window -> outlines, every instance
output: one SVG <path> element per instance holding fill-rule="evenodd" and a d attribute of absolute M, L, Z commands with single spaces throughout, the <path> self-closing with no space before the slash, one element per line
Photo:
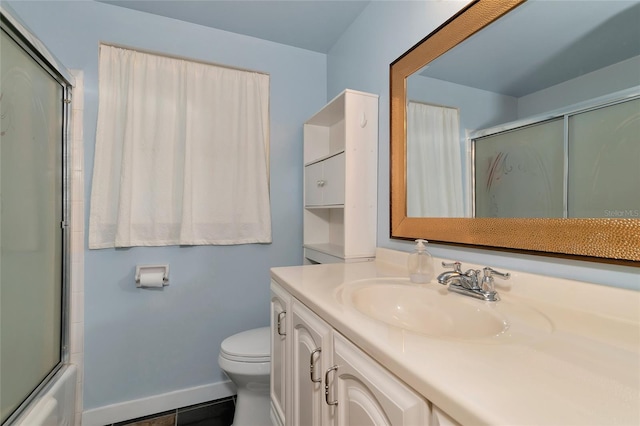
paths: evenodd
<path fill-rule="evenodd" d="M 101 44 L 99 76 L 99 106 L 90 217 L 89 248 L 140 246 L 266 243 L 271 242 L 271 233 L 268 179 L 269 117 L 269 75 L 145 53 Z"/>

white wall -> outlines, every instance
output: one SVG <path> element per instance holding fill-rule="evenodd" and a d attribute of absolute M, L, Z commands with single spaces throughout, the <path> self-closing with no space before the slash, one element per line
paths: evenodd
<path fill-rule="evenodd" d="M 273 243 L 268 245 L 145 248 L 85 250 L 85 346 L 84 407 L 90 409 L 220 382 L 226 380 L 217 363 L 219 345 L 225 337 L 242 330 L 269 324 L 269 267 L 302 264 L 302 222 L 302 123 L 326 103 L 326 55 L 91 1 L 11 1 L 9 5 L 67 67 L 84 71 L 85 198 L 89 200 L 93 168 L 97 106 L 97 85 L 98 43 L 102 41 L 266 72 L 271 75 L 271 190 Z M 136 290 L 133 277 L 136 263 L 170 263 L 170 286 L 161 291 Z M 88 202 L 85 211 L 85 226 L 88 226 Z"/>
<path fill-rule="evenodd" d="M 378 246 L 405 251 L 410 251 L 415 244 L 390 238 L 389 217 L 389 65 L 399 56 L 457 12 L 466 3 L 457 1 L 373 1 L 331 49 L 328 55 L 328 99 L 347 87 L 379 94 L 379 164 L 378 187 Z M 601 263 L 571 260 L 542 256 L 523 255 L 506 252 L 438 245 L 431 245 L 430 250 L 434 256 L 488 265 L 507 270 L 511 269 L 628 288 L 640 289 L 640 275 L 637 268 Z"/>

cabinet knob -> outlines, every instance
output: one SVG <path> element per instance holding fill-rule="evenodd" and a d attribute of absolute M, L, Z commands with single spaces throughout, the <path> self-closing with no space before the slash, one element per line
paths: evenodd
<path fill-rule="evenodd" d="M 325 186 L 326 182 L 325 180 L 317 180 L 317 185 L 318 187 L 322 187 Z"/>

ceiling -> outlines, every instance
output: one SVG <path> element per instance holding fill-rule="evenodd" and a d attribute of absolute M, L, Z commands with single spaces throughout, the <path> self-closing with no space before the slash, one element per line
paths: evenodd
<path fill-rule="evenodd" d="M 632 57 L 640 55 L 640 1 L 605 0 L 573 1 L 538 1 L 529 1 L 429 64 L 419 73 L 422 75 L 509 96 L 520 97 L 602 68 Z"/>
<path fill-rule="evenodd" d="M 517 97 L 533 92 L 630 57 L 640 55 L 640 0 L 614 0 L 562 1 L 546 0 L 534 0 L 527 3 L 431 63 L 421 74 L 456 83 Z M 371 1 L 361 0 L 96 0 L 103 3 L 167 17 L 326 54 L 339 38 Z"/>
<path fill-rule="evenodd" d="M 192 23 L 258 38 L 326 54 L 339 38 L 370 2 L 362 0 L 229 0 L 96 0 L 104 3 L 176 19 Z"/>

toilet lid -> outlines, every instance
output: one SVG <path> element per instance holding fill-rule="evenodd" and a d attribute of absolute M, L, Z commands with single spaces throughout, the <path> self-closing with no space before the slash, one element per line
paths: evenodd
<path fill-rule="evenodd" d="M 266 362 L 270 361 L 270 327 L 263 327 L 238 333 L 227 338 L 221 343 L 221 355 L 226 358 L 231 360 L 245 362 Z"/>

